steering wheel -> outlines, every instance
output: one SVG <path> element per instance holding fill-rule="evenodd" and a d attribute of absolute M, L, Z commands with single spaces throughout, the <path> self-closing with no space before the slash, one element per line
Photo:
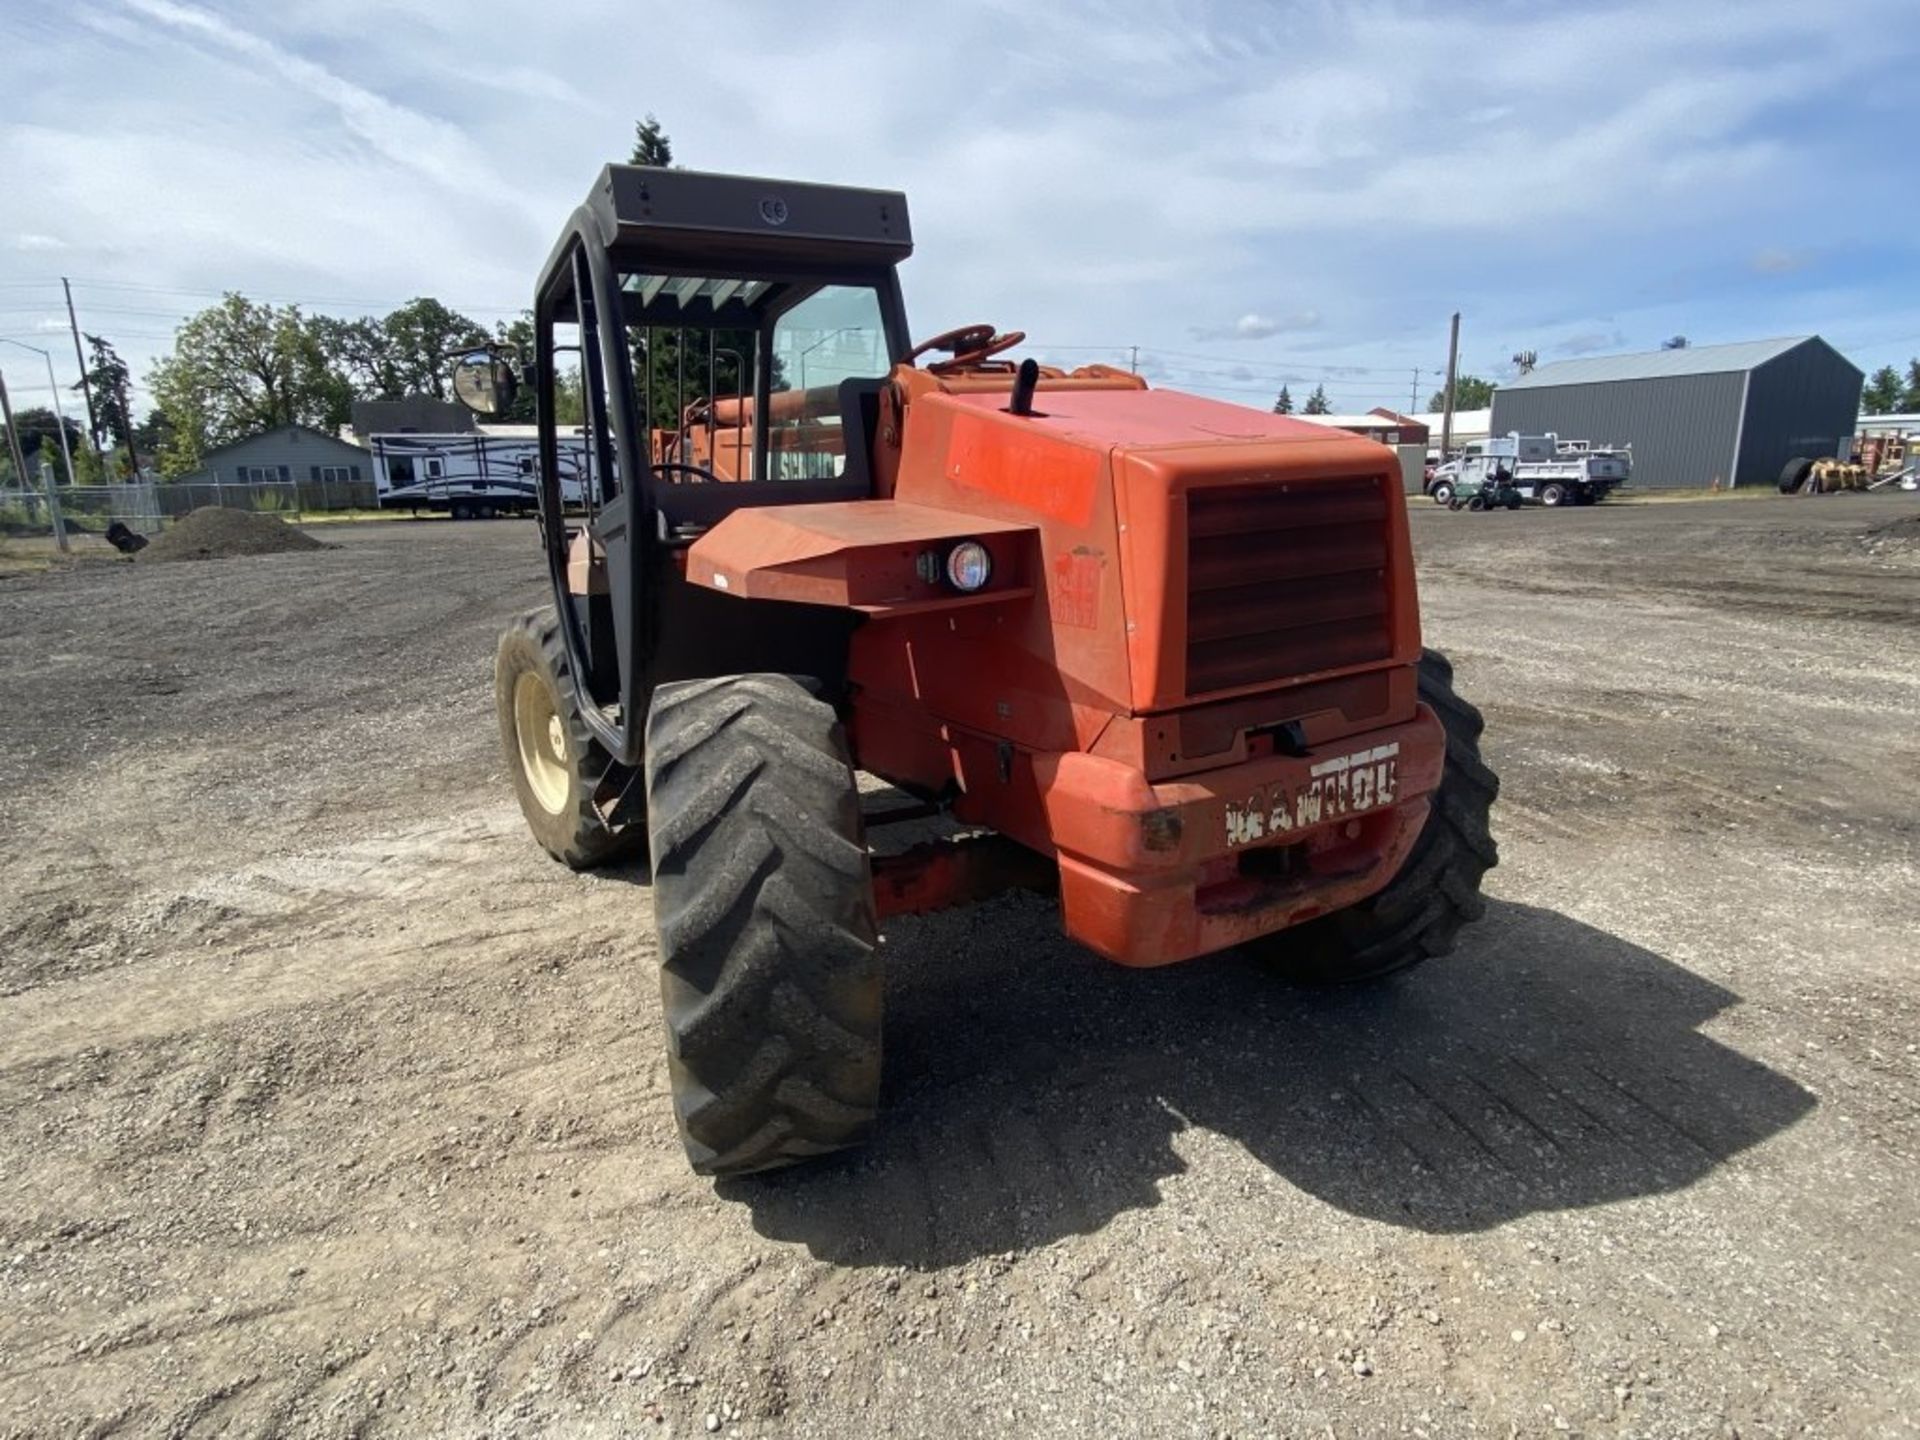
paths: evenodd
<path fill-rule="evenodd" d="M 921 343 L 908 356 L 909 362 L 932 350 L 947 351 L 948 358 L 931 364 L 926 368 L 933 373 L 942 373 L 979 365 L 991 357 L 1017 345 L 1025 339 L 1025 332 L 1017 331 L 998 334 L 991 324 L 973 324 L 952 329 Z"/>
<path fill-rule="evenodd" d="M 704 467 L 682 462 L 662 461 L 653 463 L 650 467 L 652 474 L 670 484 L 692 484 L 721 483 L 718 476 Z"/>

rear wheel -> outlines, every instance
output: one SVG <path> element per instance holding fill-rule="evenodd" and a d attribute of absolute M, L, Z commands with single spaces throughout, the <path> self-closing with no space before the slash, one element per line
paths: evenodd
<path fill-rule="evenodd" d="M 784 1166 L 861 1142 L 878 1112 L 881 1052 L 882 974 L 870 870 L 850 752 L 834 711 L 791 676 L 757 674 L 664 685 L 656 691 L 647 721 L 647 784 L 663 1003 L 675 1113 L 689 1161 L 700 1174 L 735 1175 Z"/>
<path fill-rule="evenodd" d="M 1498 863 L 1488 817 L 1499 788 L 1498 778 L 1481 759 L 1478 742 L 1484 723 L 1477 709 L 1454 693 L 1451 663 L 1438 651 L 1426 650 L 1419 664 L 1419 697 L 1434 710 L 1446 731 L 1446 757 L 1439 790 L 1431 797 L 1428 818 L 1405 864 L 1383 891 L 1347 909 L 1242 947 L 1285 978 L 1299 983 L 1330 984 L 1372 980 L 1451 951 L 1459 928 L 1483 915 L 1481 883 L 1484 872 Z"/>
<path fill-rule="evenodd" d="M 587 729 L 578 709 L 567 656 L 554 611 L 541 609 L 521 617 L 502 634 L 497 651 L 495 676 L 496 710 L 504 750 L 519 804 L 533 834 L 545 850 L 572 868 L 582 869 L 645 852 L 645 831 L 637 824 L 610 830 L 593 805 L 593 797 L 614 761 Z"/>
<path fill-rule="evenodd" d="M 1518 492 L 1509 492 L 1504 499 L 1505 508 L 1511 511 L 1519 511 L 1522 507 L 1522 498 Z"/>

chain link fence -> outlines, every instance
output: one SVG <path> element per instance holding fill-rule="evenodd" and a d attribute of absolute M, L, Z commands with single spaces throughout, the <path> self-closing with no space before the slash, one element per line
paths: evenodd
<path fill-rule="evenodd" d="M 286 480 L 282 481 L 191 483 L 163 482 L 154 487 L 162 516 L 176 519 L 200 507 L 215 506 L 290 515 L 306 512 L 324 512 L 378 508 L 378 497 L 372 480 Z"/>
<path fill-rule="evenodd" d="M 38 490 L 19 488 L 0 489 L 0 537 L 15 539 L 53 538 L 63 544 L 75 535 L 103 535 L 117 521 L 138 534 L 150 536 L 160 532 L 164 516 L 154 483 L 134 483 L 117 485 L 45 486 Z"/>
<path fill-rule="evenodd" d="M 203 507 L 233 508 L 297 518 L 300 514 L 378 508 L 378 498 L 372 481 L 297 481 L 189 484 L 154 481 L 108 485 L 53 485 L 43 475 L 41 486 L 0 485 L 0 540 L 55 540 L 64 548 L 75 535 L 103 536 L 116 521 L 142 536 L 157 535 L 165 525 Z"/>

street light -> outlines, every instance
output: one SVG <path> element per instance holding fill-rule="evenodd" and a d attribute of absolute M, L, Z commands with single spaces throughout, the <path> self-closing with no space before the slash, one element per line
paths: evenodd
<path fill-rule="evenodd" d="M 0 342 L 38 353 L 46 363 L 63 460 L 69 487 L 77 485 L 71 456 L 64 415 L 59 399 L 59 390 L 50 352 L 39 347 L 32 346 L 16 340 L 0 338 Z"/>
<path fill-rule="evenodd" d="M 828 332 L 812 343 L 801 349 L 798 354 L 800 373 L 800 389 L 803 393 L 807 388 L 805 383 L 806 357 L 814 350 L 843 335 L 860 332 L 867 327 L 854 325 L 840 327 Z"/>

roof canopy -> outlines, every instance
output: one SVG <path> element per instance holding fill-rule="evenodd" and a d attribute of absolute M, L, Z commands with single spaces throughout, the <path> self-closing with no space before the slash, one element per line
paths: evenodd
<path fill-rule="evenodd" d="M 867 266 L 896 264 L 912 253 L 906 198 L 901 192 L 641 166 L 605 166 L 588 200 L 606 244 L 632 249 L 644 269 L 649 262 L 708 263 L 719 255 L 779 258 L 806 263 Z"/>

